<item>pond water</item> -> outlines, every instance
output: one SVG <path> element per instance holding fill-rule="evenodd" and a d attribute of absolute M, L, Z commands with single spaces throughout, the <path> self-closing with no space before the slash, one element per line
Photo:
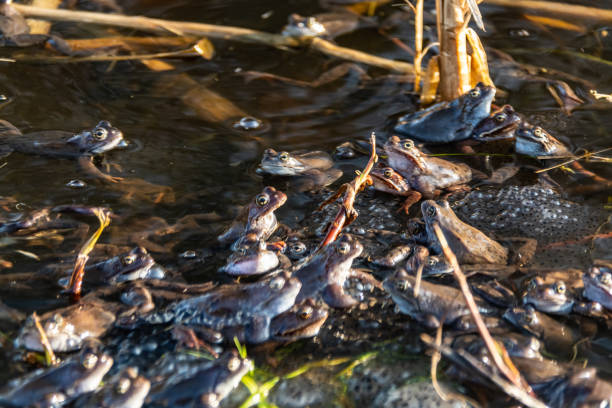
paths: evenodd
<path fill-rule="evenodd" d="M 188 282 L 230 282 L 216 271 L 230 252 L 216 245 L 216 236 L 222 232 L 240 207 L 263 189 L 264 179 L 254 172 L 265 149 L 288 150 L 323 150 L 330 153 L 344 141 L 365 140 L 374 130 L 384 142 L 396 115 L 417 109 L 411 81 L 377 68 L 362 66 L 369 76 L 366 80 L 353 72 L 319 88 L 307 87 L 266 79 L 246 80 L 245 71 L 258 71 L 309 82 L 343 61 L 305 50 L 275 49 L 267 46 L 215 40 L 215 58 L 169 59 L 176 69 L 156 73 L 138 61 L 78 63 L 0 62 L 0 92 L 10 98 L 0 115 L 25 133 L 49 129 L 75 131 L 93 127 L 99 120 L 107 120 L 122 130 L 130 146 L 104 155 L 112 174 L 172 188 L 174 199 L 168 193 L 156 204 L 158 189 L 141 196 L 139 188 L 128 192 L 86 179 L 73 161 L 14 153 L 0 160 L 0 196 L 14 198 L 18 204 L 6 204 L 6 214 L 64 204 L 108 206 L 118 215 L 100 239 L 101 244 L 134 245 L 136 236 L 161 217 L 171 224 L 189 214 L 207 214 L 194 234 L 177 235 L 167 251 L 150 251 L 168 269 L 180 270 Z M 526 19 L 525 12 L 485 4 L 481 6 L 487 32 L 479 33 L 485 46 L 505 52 L 519 62 L 548 69 L 539 76 L 567 81 L 584 98 L 592 88 L 602 93 L 612 93 L 612 41 L 606 26 L 573 20 L 574 27 L 564 30 Z M 393 313 L 393 304 L 379 304 L 369 311 L 335 312 L 320 338 L 284 348 L 282 363 L 276 370 L 268 367 L 264 352 L 255 353 L 257 364 L 278 375 L 296 368 L 306 361 L 342 356 L 357 357 L 368 351 L 390 348 L 402 356 L 416 379 L 425 374 L 430 360 L 414 360 L 421 349 L 414 337 L 424 329 Z M 517 81 L 499 68 L 499 59 L 490 52 L 492 76 L 501 89 L 495 104 L 509 103 L 531 121 L 568 143 L 574 149 L 599 150 L 612 146 L 610 105 L 601 104 L 574 111 L 570 117 L 561 111 L 542 80 Z M 310 15 L 325 11 L 316 2 L 303 0 L 279 1 L 216 0 L 192 1 L 129 0 L 124 3 L 124 14 L 245 27 L 279 33 L 291 13 Z M 0 274 L 30 273 L 47 263 L 61 262 L 69 266 L 80 241 L 72 238 L 61 243 L 7 242 L 0 249 L 0 255 L 14 265 Z M 335 39 L 338 44 L 392 59 L 411 61 L 413 57 L 391 40 L 396 38 L 413 47 L 413 24 L 407 16 L 384 34 L 369 25 Z M 263 121 L 261 129 L 246 131 L 233 127 L 240 115 L 214 122 L 185 102 L 179 78 L 187 78 L 229 100 L 240 112 Z M 575 221 L 580 234 L 594 233 L 608 215 L 604 207 L 610 202 L 607 191 L 586 195 L 565 195 L 564 188 L 577 185 L 572 176 L 558 169 L 549 173 L 561 188 L 561 197 L 589 208 L 580 214 L 591 219 Z M 2 301 L 24 312 L 43 312 L 61 303 L 57 286 L 30 282 L 2 292 Z M 289 201 L 278 213 L 279 220 L 292 228 L 305 226 L 314 231 L 326 218 L 312 213 L 326 195 L 289 191 Z M 142 34 L 136 31 L 69 23 L 54 23 L 53 31 L 67 38 Z M 560 251 L 538 260 L 542 266 L 587 268 L 592 256 L 582 248 Z M 0 374 L 3 383 L 26 369 L 7 342 L 2 363 L 14 367 Z M 383 206 L 388 201 L 397 207 L 399 200 L 366 191 L 358 226 L 367 225 L 369 199 Z M 347 180 L 366 163 L 365 156 L 339 163 Z M 346 388 L 336 384 L 326 395 L 332 400 L 313 402 L 324 406 L 341 400 Z M 610 163 L 586 163 L 587 168 L 605 178 L 612 179 Z M 333 379 L 339 370 L 309 375 L 310 385 Z M 508 185 L 523 185 L 538 182 L 534 176 L 523 172 Z M 399 11 L 394 5 L 384 5 L 376 12 L 380 20 Z M 181 254 L 191 250 L 198 254 L 198 260 L 187 262 Z M 600 369 L 611 361 L 600 354 L 594 363 Z M 451 145 L 431 149 L 438 153 L 457 152 Z M 87 182 L 82 188 L 68 187 L 68 182 L 78 179 Z M 509 155 L 493 160 L 495 167 L 512 160 Z M 393 225 L 402 226 L 408 217 L 398 213 Z M 426 21 L 431 25 L 433 3 L 427 3 Z M 611 2 L 588 2 L 589 6 L 610 8 Z M 17 249 L 35 253 L 41 261 L 18 253 Z M 610 258 L 604 242 L 597 256 Z M 565 234 L 564 239 L 581 239 L 577 234 Z M 372 267 L 362 257 L 357 266 Z M 475 158 L 468 159 L 473 167 L 481 165 Z M 389 272 L 374 271 L 381 279 Z M 94 226 L 91 218 L 77 218 Z M 421 216 L 416 205 L 410 214 Z M 277 395 L 278 405 L 289 404 Z M 544 166 L 548 164 L 529 161 L 529 165 Z M 279 392 L 291 393 L 290 385 Z M 503 235 L 503 229 L 488 231 Z M 2 51 L 9 57 L 15 50 Z M 205 107 L 215 113 L 216 106 Z"/>

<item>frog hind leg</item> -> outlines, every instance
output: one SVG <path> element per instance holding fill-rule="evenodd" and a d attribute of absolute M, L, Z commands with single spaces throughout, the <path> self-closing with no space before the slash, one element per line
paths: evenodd
<path fill-rule="evenodd" d="M 122 181 L 122 177 L 115 177 L 105 173 L 99 170 L 95 165 L 91 156 L 80 156 L 78 160 L 79 167 L 90 177 L 104 181 L 104 182 L 115 183 Z"/>
<path fill-rule="evenodd" d="M 323 299 L 329 306 L 337 308 L 344 308 L 352 306 L 358 303 L 358 301 L 349 295 L 345 293 L 343 287 L 337 284 L 330 284 L 324 289 L 323 294 Z"/>

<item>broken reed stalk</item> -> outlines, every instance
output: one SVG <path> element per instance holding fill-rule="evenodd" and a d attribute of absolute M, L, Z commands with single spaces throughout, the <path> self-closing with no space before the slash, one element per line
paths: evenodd
<path fill-rule="evenodd" d="M 574 21 L 578 19 L 592 20 L 602 23 L 612 23 L 612 10 L 582 6 L 571 4 L 545 1 L 523 0 L 486 0 L 487 4 L 513 8 L 518 8 L 526 10 L 530 10 L 553 15 L 566 17 Z"/>
<path fill-rule="evenodd" d="M 417 0 L 415 8 L 415 15 L 414 19 L 415 25 L 415 46 L 414 69 L 415 78 L 414 79 L 414 92 L 419 94 L 420 90 L 421 74 L 422 69 L 423 47 L 423 6 L 424 0 Z"/>
<path fill-rule="evenodd" d="M 319 207 L 320 210 L 337 199 L 344 194 L 341 206 L 334 220 L 331 224 L 325 237 L 318 247 L 315 252 L 329 244 L 335 240 L 341 232 L 344 227 L 348 225 L 356 219 L 357 213 L 353 206 L 357 195 L 365 186 L 369 178 L 369 174 L 378 159 L 376 152 L 376 137 L 373 131 L 370 137 L 371 151 L 371 155 L 367 164 L 363 171 L 359 173 L 350 183 L 346 183 L 341 186 L 338 191 L 323 202 Z"/>
<path fill-rule="evenodd" d="M 288 37 L 277 34 L 263 32 L 255 30 L 237 27 L 157 19 L 138 16 L 130 16 L 81 11 L 61 10 L 53 10 L 16 4 L 13 4 L 15 8 L 26 17 L 34 17 L 57 21 L 68 21 L 78 23 L 89 23 L 127 28 L 150 32 L 165 33 L 173 33 L 180 36 L 189 36 L 206 37 L 248 43 L 255 43 L 278 47 L 307 47 L 325 54 L 402 73 L 413 73 L 414 67 L 411 63 L 390 60 L 347 48 L 338 46 L 320 38 L 313 39 Z"/>
<path fill-rule="evenodd" d="M 49 342 L 48 338 L 44 329 L 41 324 L 38 316 L 35 311 L 32 316 L 36 328 L 39 334 L 40 342 L 43 348 L 45 357 L 45 364 L 48 366 L 59 364 L 59 360 L 56 356 Z"/>
<path fill-rule="evenodd" d="M 51 27 L 51 22 L 47 21 L 35 19 L 28 19 L 27 23 L 30 28 L 30 34 L 49 34 Z M 50 9 L 57 9 L 61 4 L 63 0 L 33 0 L 31 3 L 32 6 Z"/>
<path fill-rule="evenodd" d="M 98 229 L 94 233 L 85 243 L 82 247 L 77 256 L 74 269 L 70 279 L 68 292 L 73 301 L 77 301 L 80 299 L 85 265 L 89 258 L 89 254 L 93 249 L 103 231 L 110 223 L 110 213 L 109 209 L 97 207 L 92 209 L 93 214 L 98 218 L 100 224 Z"/>
<path fill-rule="evenodd" d="M 495 384 L 504 392 L 524 405 L 531 408 L 548 408 L 545 404 L 540 401 L 512 383 L 507 381 L 499 375 L 486 367 L 472 355 L 463 350 L 454 350 L 445 345 L 438 345 L 432 337 L 422 332 L 420 339 L 428 346 L 440 352 L 448 359 L 459 366 L 471 368 L 479 375 L 485 379 L 490 381 Z"/>
<path fill-rule="evenodd" d="M 443 232 L 438 224 L 434 222 L 433 226 L 435 233 L 445 256 L 451 264 L 453 268 L 455 277 L 459 285 L 467 305 L 486 346 L 492 358 L 495 365 L 503 375 L 516 386 L 531 394 L 532 392 L 531 388 L 522 377 L 516 368 L 514 367 L 509 359 L 506 361 L 511 364 L 510 368 L 504 361 L 500 355 L 500 350 L 505 351 L 503 345 L 497 344 L 491 336 L 481 316 L 470 290 L 465 276 L 462 271 L 454 254 L 449 247 Z"/>
<path fill-rule="evenodd" d="M 439 39 L 440 45 L 439 68 L 440 66 L 440 81 L 439 92 L 442 100 L 452 100 L 457 98 L 467 92 L 471 88 L 470 79 L 470 66 L 467 51 L 467 43 L 465 29 L 469 20 L 467 2 L 463 2 L 459 0 L 441 0 L 440 4 L 442 9 L 437 10 L 441 20 L 440 35 Z"/>

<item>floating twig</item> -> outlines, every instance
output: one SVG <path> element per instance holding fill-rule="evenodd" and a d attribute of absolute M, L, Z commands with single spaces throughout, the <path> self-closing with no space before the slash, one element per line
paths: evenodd
<path fill-rule="evenodd" d="M 32 316 L 35 326 L 39 334 L 41 344 L 43 348 L 45 357 L 45 365 L 49 366 L 58 364 L 60 360 L 55 355 L 47 337 L 46 333 L 41 324 L 38 316 L 35 311 Z"/>
<path fill-rule="evenodd" d="M 612 10 L 589 7 L 565 3 L 561 3 L 545 1 L 523 0 L 486 0 L 486 4 L 491 4 L 499 6 L 524 9 L 547 13 L 558 16 L 564 16 L 574 21 L 578 18 L 610 23 L 612 20 Z"/>
<path fill-rule="evenodd" d="M 325 237 L 317 249 L 317 250 L 329 244 L 335 240 L 345 226 L 347 226 L 355 220 L 358 214 L 354 208 L 354 202 L 359 191 L 363 189 L 367 183 L 369 174 L 378 159 L 376 152 L 376 137 L 373 131 L 370 137 L 371 151 L 371 156 L 363 172 L 358 172 L 358 175 L 350 183 L 346 183 L 341 186 L 338 191 L 327 199 L 320 205 L 319 210 L 320 210 L 337 199 L 344 194 L 341 207 L 337 215 L 331 224 Z"/>
<path fill-rule="evenodd" d="M 565 166 L 578 160 L 585 158 L 608 151 L 612 150 L 612 146 L 595 152 L 589 152 L 579 156 L 577 156 L 563 162 L 547 168 L 541 169 L 534 172 L 537 174 L 547 172 L 553 169 Z M 538 158 L 546 158 L 550 159 L 550 156 L 544 156 Z"/>

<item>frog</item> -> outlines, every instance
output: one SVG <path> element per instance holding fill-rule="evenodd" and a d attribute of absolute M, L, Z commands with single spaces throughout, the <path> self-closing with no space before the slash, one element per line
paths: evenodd
<path fill-rule="evenodd" d="M 288 23 L 282 29 L 281 35 L 291 37 L 313 38 L 314 37 L 333 38 L 353 31 L 361 25 L 366 25 L 361 23 L 368 23 L 368 20 L 361 18 L 356 14 L 348 12 L 328 12 L 306 17 L 293 12 L 288 17 Z"/>
<path fill-rule="evenodd" d="M 187 346 L 192 346 L 191 340 L 195 338 L 213 344 L 232 342 L 235 337 L 240 342 L 245 344 L 278 343 L 282 344 L 316 336 L 328 317 L 328 309 L 325 304 L 318 303 L 311 299 L 307 299 L 294 305 L 288 310 L 272 318 L 268 335 L 255 338 L 249 337 L 246 325 L 226 326 L 220 331 L 214 331 L 201 327 L 192 329 L 185 326 L 175 326 L 174 333 L 180 343 L 188 338 Z M 193 345 L 197 347 L 197 342 Z"/>
<path fill-rule="evenodd" d="M 114 183 L 120 182 L 122 178 L 112 176 L 103 172 L 96 167 L 93 160 L 94 156 L 98 155 L 119 147 L 127 147 L 127 142 L 123 139 L 123 134 L 118 128 L 114 127 L 107 121 L 100 121 L 95 127 L 76 133 L 64 131 L 43 131 L 23 134 L 12 124 L 4 120 L 0 120 L 0 134 L 2 138 L 0 150 L 6 154 L 14 151 L 19 153 L 52 157 L 61 158 L 75 159 L 83 171 L 90 177 L 97 180 Z"/>
<path fill-rule="evenodd" d="M 146 324 L 160 324 L 173 323 L 195 328 L 202 332 L 210 333 L 211 338 L 224 339 L 222 333 L 225 329 L 238 328 L 244 331 L 244 340 L 249 343 L 258 343 L 266 341 L 270 336 L 270 328 L 271 320 L 276 316 L 288 310 L 294 305 L 301 286 L 300 281 L 286 273 L 281 273 L 253 283 L 229 284 L 218 286 L 195 296 L 189 296 L 170 304 L 162 310 L 154 310 L 150 313 L 138 315 L 130 315 L 120 321 L 122 327 L 131 328 Z"/>
<path fill-rule="evenodd" d="M 524 305 L 530 304 L 540 311 L 553 314 L 565 315 L 569 314 L 572 310 L 576 299 L 569 293 L 566 283 L 562 280 L 555 280 L 551 282 L 547 282 L 541 276 L 536 276 L 528 281 L 527 288 L 522 294 L 521 298 Z"/>
<path fill-rule="evenodd" d="M 166 275 L 165 271 L 144 248 L 139 246 L 134 248 L 128 252 L 94 264 L 85 267 L 84 283 L 85 287 L 93 287 L 101 285 L 112 285 L 127 281 L 139 279 L 163 279 Z"/>
<path fill-rule="evenodd" d="M 276 251 L 268 249 L 268 245 L 262 240 L 246 240 L 240 244 L 230 256 L 227 261 L 226 265 L 220 268 L 219 272 L 225 273 L 234 276 L 238 276 L 261 275 L 272 271 L 277 268 L 280 264 L 279 256 Z"/>
<path fill-rule="evenodd" d="M 154 406 L 173 407 L 207 407 L 211 408 L 218 407 L 222 400 L 238 385 L 245 374 L 252 369 L 252 363 L 249 359 L 241 358 L 232 352 L 226 352 L 217 359 L 209 360 L 204 359 L 189 369 L 173 369 L 170 376 L 154 384 L 146 401 Z"/>
<path fill-rule="evenodd" d="M 546 386 L 539 390 L 538 394 L 542 396 L 543 401 L 549 406 L 568 407 L 574 408 L 581 407 L 606 407 L 612 405 L 612 383 L 599 378 L 595 368 L 579 368 L 570 370 L 566 375 L 553 378 Z"/>
<path fill-rule="evenodd" d="M 446 259 L 443 254 L 437 255 L 431 254 L 427 248 L 423 246 L 417 245 L 413 250 L 405 265 L 406 270 L 410 272 L 411 271 L 415 273 L 420 269 L 423 277 L 430 277 L 446 275 L 453 273 L 453 267 Z"/>
<path fill-rule="evenodd" d="M 40 317 L 40 323 L 45 331 L 52 350 L 56 352 L 67 352 L 80 350 L 87 341 L 101 337 L 113 326 L 118 310 L 117 306 L 104 301 L 94 296 L 87 295 L 78 303 L 44 313 Z M 39 334 L 32 317 L 28 317 L 14 341 L 15 348 L 23 348 L 36 351 L 44 351 Z"/>
<path fill-rule="evenodd" d="M 509 308 L 503 313 L 503 318 L 516 327 L 528 333 L 533 335 L 542 341 L 547 349 L 552 352 L 566 354 L 570 353 L 574 344 L 580 340 L 582 337 L 571 328 L 544 313 L 537 311 L 532 305 L 528 304 L 523 307 L 516 306 Z"/>
<path fill-rule="evenodd" d="M 388 162 L 390 166 L 401 174 L 408 182 L 411 188 L 419 192 L 423 197 L 430 199 L 440 195 L 443 190 L 454 191 L 465 189 L 464 185 L 472 179 L 472 172 L 469 166 L 462 163 L 455 163 L 435 157 L 431 157 L 422 152 L 410 139 L 402 140 L 394 135 L 388 139 L 384 146 L 384 150 L 388 156 Z"/>
<path fill-rule="evenodd" d="M 298 303 L 308 298 L 321 299 L 329 306 L 335 308 L 347 308 L 360 302 L 344 291 L 344 283 L 350 277 L 354 277 L 378 286 L 378 282 L 369 274 L 351 269 L 352 264 L 354 259 L 361 255 L 363 247 L 359 241 L 349 234 L 341 234 L 336 240 L 313 254 L 307 262 L 297 268 L 292 274 L 300 281 L 302 286 L 297 298 Z"/>
<path fill-rule="evenodd" d="M 599 303 L 607 309 L 612 311 L 612 274 L 609 266 L 597 265 L 591 267 L 582 277 L 584 285 L 583 296 L 591 301 Z"/>
<path fill-rule="evenodd" d="M 225 232 L 218 236 L 218 241 L 223 244 L 228 244 L 233 242 L 232 247 L 237 248 L 247 235 L 255 240 L 265 240 L 278 228 L 278 223 L 274 211 L 279 208 L 287 201 L 287 195 L 271 186 L 267 186 L 246 206 Z"/>
<path fill-rule="evenodd" d="M 399 210 L 408 214 L 410 207 L 421 199 L 421 193 L 410 188 L 408 181 L 400 174 L 391 167 L 380 161 L 371 171 L 369 174 L 369 179 L 372 186 L 375 190 L 403 197 L 406 197 Z"/>
<path fill-rule="evenodd" d="M 434 223 L 438 224 L 444 235 L 448 243 L 449 247 L 456 256 L 459 263 L 472 264 L 495 264 L 506 265 L 508 261 L 508 249 L 489 237 L 479 230 L 461 221 L 455 214 L 447 201 L 438 202 L 431 200 L 422 202 L 421 207 L 427 231 L 428 238 L 431 246 L 435 252 L 440 253 L 441 249 L 433 227 Z"/>
<path fill-rule="evenodd" d="M 342 176 L 342 170 L 333 167 L 333 159 L 326 153 L 321 151 L 299 152 L 290 153 L 285 151 L 278 152 L 270 148 L 264 151 L 263 157 L 256 171 L 258 174 L 285 177 L 291 177 L 293 186 L 299 191 L 313 190 L 330 185 Z"/>
<path fill-rule="evenodd" d="M 504 345 L 510 357 L 515 357 L 530 358 L 540 360 L 544 359 L 541 353 L 541 343 L 537 338 L 531 335 L 522 334 L 509 331 L 493 335 L 494 339 Z M 486 346 L 480 334 L 470 334 L 457 337 L 453 341 L 453 348 L 464 348 L 469 352 L 476 355 Z"/>
<path fill-rule="evenodd" d="M 66 405 L 81 395 L 93 391 L 98 387 L 104 376 L 111 368 L 113 364 L 113 358 L 109 355 L 101 352 L 97 352 L 89 346 L 79 354 L 72 357 L 58 365 L 36 371 L 10 383 L 6 392 L 0 394 L 0 405 L 14 407 L 32 407 L 37 406 L 52 407 Z"/>
<path fill-rule="evenodd" d="M 395 133 L 430 144 L 439 144 L 462 141 L 470 137 L 475 126 L 490 115 L 492 101 L 495 95 L 496 88 L 478 82 L 476 86 L 463 95 L 451 101 L 440 102 L 422 110 L 402 116 L 398 120 L 393 129 Z"/>
<path fill-rule="evenodd" d="M 471 314 L 462 294 L 458 289 L 448 286 L 431 283 L 425 280 L 421 281 L 418 297 L 414 297 L 414 289 L 416 282 L 416 278 L 408 274 L 406 270 L 400 269 L 397 273 L 386 278 L 383 282 L 383 287 L 391 296 L 401 313 L 406 314 L 428 328 L 435 329 L 443 325 L 452 325 L 462 317 Z M 481 313 L 486 314 L 494 314 L 496 310 L 481 300 L 476 300 Z"/>
<path fill-rule="evenodd" d="M 474 128 L 470 137 L 472 139 L 481 142 L 485 142 L 510 139 L 514 139 L 516 130 L 523 121 L 520 115 L 516 112 L 512 106 L 507 104 L 494 111 L 487 117 L 481 120 Z"/>
<path fill-rule="evenodd" d="M 515 153 L 533 157 L 561 158 L 574 157 L 574 156 L 567 146 L 555 138 L 549 133 L 541 127 L 529 124 L 528 122 L 523 121 L 520 126 L 516 129 L 515 136 Z"/>
<path fill-rule="evenodd" d="M 141 408 L 149 392 L 151 385 L 150 381 L 143 376 L 138 374 L 138 370 L 134 367 L 126 367 L 117 375 L 105 382 L 104 386 L 99 390 L 94 393 L 81 397 L 75 402 L 75 406 L 86 408 Z"/>

